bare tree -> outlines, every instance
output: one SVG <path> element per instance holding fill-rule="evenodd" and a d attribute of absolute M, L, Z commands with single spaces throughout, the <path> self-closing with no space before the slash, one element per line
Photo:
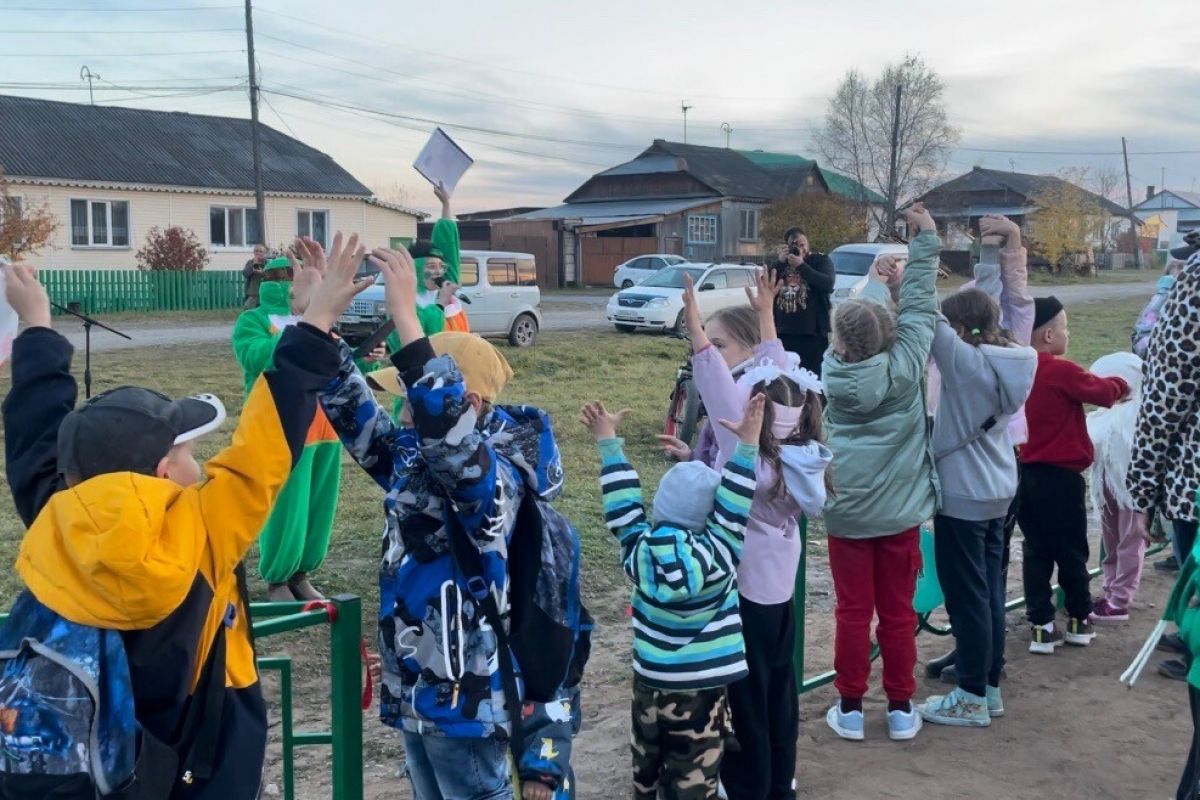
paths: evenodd
<path fill-rule="evenodd" d="M 959 130 L 948 121 L 943 96 L 945 87 L 938 75 L 918 56 L 909 55 L 901 63 L 887 65 L 873 82 L 856 70 L 849 70 L 829 103 L 823 127 L 813 133 L 814 144 L 829 166 L 853 177 L 861 184 L 876 190 L 888 200 L 886 213 L 872 212 L 883 229 L 891 229 L 888 214 L 901 205 L 901 201 L 924 192 L 941 173 L 959 138 Z M 893 126 L 896 122 L 895 101 L 897 86 L 902 89 L 895 157 L 896 169 L 894 188 L 891 174 Z"/>
<path fill-rule="evenodd" d="M 1110 164 L 1085 170 L 1079 182 L 1099 196 L 1120 206 L 1125 206 L 1127 199 L 1123 172 Z M 1100 229 L 1100 246 L 1103 253 L 1115 247 L 1120 228 L 1128 223 L 1128 218 L 1106 215 Z"/>

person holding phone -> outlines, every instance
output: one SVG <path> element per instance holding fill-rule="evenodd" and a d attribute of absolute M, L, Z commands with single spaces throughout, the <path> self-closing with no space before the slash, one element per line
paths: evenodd
<path fill-rule="evenodd" d="M 825 254 L 812 251 L 803 227 L 789 228 L 785 235 L 785 246 L 774 268 L 783 280 L 783 288 L 776 298 L 774 312 L 776 328 L 785 349 L 800 356 L 802 367 L 820 375 L 823 356 L 829 344 L 831 299 L 837 273 L 832 262 Z"/>

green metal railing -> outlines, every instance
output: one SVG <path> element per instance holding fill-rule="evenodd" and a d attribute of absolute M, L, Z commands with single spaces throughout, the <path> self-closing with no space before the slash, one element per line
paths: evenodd
<path fill-rule="evenodd" d="M 796 620 L 796 635 L 793 658 L 799 694 L 804 694 L 832 683 L 837 673 L 831 669 L 809 677 L 805 673 L 805 622 L 807 587 L 808 533 L 808 520 L 802 516 L 800 526 L 802 552 L 797 574 L 793 601 Z M 927 615 L 919 615 L 918 634 L 921 630 L 940 636 L 952 634 L 949 626 L 934 625 Z M 1025 607 L 1026 598 L 1022 596 L 1006 602 L 1006 611 L 1013 611 Z M 1145 556 L 1149 557 L 1163 550 L 1168 545 L 1161 543 L 1147 549 Z M 1057 584 L 1051 588 L 1056 594 L 1057 603 L 1060 608 L 1064 605 L 1062 590 Z M 877 645 L 872 645 L 871 660 L 877 659 L 880 652 Z M 1099 567 L 1089 570 L 1090 577 L 1098 577 L 1103 570 Z M 1099 559 L 1105 558 L 1102 547 Z"/>
<path fill-rule="evenodd" d="M 122 270 L 50 270 L 39 270 L 39 277 L 53 302 L 72 308 L 77 304 L 80 312 L 91 314 L 130 312 L 195 311 L 239 308 L 243 305 L 244 281 L 241 270 L 207 270 L 196 272 Z"/>
<path fill-rule="evenodd" d="M 325 625 L 330 627 L 330 680 L 331 726 L 330 731 L 300 732 L 294 729 L 292 657 L 288 656 L 260 657 L 257 662 L 261 673 L 278 672 L 280 685 L 282 772 L 282 796 L 287 800 L 295 799 L 295 748 L 309 746 L 332 746 L 332 800 L 363 800 L 362 698 L 361 629 L 361 599 L 352 595 L 341 595 L 331 599 L 328 605 L 307 610 L 305 603 L 251 603 L 254 637 L 258 640 L 274 635 Z"/>

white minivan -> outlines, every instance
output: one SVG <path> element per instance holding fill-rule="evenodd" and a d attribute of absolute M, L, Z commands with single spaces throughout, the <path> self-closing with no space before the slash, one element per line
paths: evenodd
<path fill-rule="evenodd" d="M 836 274 L 834 291 L 831 299 L 834 304 L 858 297 L 866 285 L 868 272 L 875 260 L 881 256 L 887 254 L 898 256 L 902 264 L 907 261 L 908 247 L 902 244 L 872 243 L 853 243 L 839 246 L 828 254 L 833 263 Z"/>
<path fill-rule="evenodd" d="M 510 344 L 517 347 L 528 347 L 536 341 L 542 321 L 535 258 L 529 253 L 465 250 L 461 254 L 461 267 L 459 297 L 463 300 L 472 333 L 491 338 L 507 338 Z M 382 273 L 376 280 L 376 284 L 359 294 L 339 321 L 339 334 L 353 345 L 366 339 L 387 317 Z"/>

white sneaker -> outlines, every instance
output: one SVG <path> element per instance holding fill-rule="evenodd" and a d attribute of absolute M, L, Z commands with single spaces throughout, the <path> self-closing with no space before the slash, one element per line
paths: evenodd
<path fill-rule="evenodd" d="M 889 711 L 887 715 L 889 738 L 896 741 L 900 741 L 913 739 L 922 728 L 923 720 L 911 701 L 909 711 Z"/>
<path fill-rule="evenodd" d="M 842 712 L 840 702 L 829 709 L 826 716 L 826 721 L 830 728 L 841 738 L 853 741 L 862 741 L 864 737 L 864 719 L 863 712 L 859 711 Z"/>

